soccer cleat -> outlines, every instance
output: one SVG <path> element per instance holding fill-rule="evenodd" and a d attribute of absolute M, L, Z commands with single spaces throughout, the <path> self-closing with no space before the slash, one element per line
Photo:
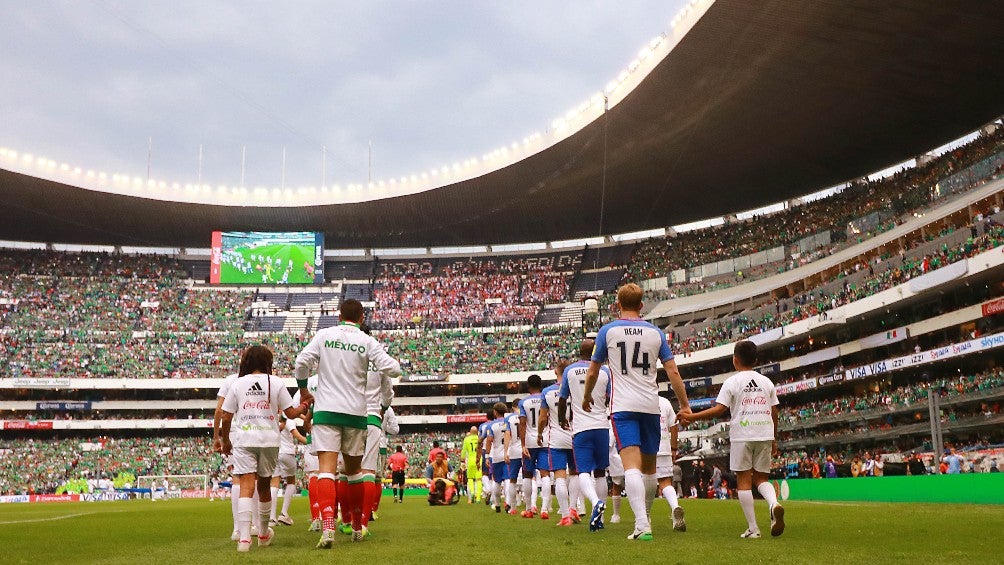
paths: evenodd
<path fill-rule="evenodd" d="M 604 528 L 603 519 L 603 514 L 605 510 L 605 503 L 602 501 L 598 501 L 593 507 L 589 523 L 589 531 L 595 531 Z"/>
<path fill-rule="evenodd" d="M 370 521 L 377 521 L 378 519 L 378 515 L 376 511 L 372 511 L 370 515 Z"/>
<path fill-rule="evenodd" d="M 257 537 L 259 533 L 257 527 L 253 521 L 252 523 L 250 532 L 252 537 Z"/>
<path fill-rule="evenodd" d="M 332 547 L 335 537 L 335 530 L 323 530 L 321 537 L 319 541 L 316 546 L 316 548 L 321 549 L 329 549 Z"/>
<path fill-rule="evenodd" d="M 548 520 L 549 518 L 548 512 L 546 511 L 542 511 L 540 514 L 540 518 L 543 520 Z"/>
<path fill-rule="evenodd" d="M 626 538 L 629 540 L 650 541 L 654 540 L 651 531 L 645 530 L 636 530 Z"/>
<path fill-rule="evenodd" d="M 277 518 L 277 522 L 284 525 L 288 526 L 292 526 L 295 522 L 288 515 L 282 514 Z"/>
<path fill-rule="evenodd" d="M 581 517 L 579 513 L 575 507 L 570 507 L 568 516 L 573 522 L 577 524 L 581 522 Z"/>
<path fill-rule="evenodd" d="M 360 530 L 353 530 L 351 540 L 354 542 L 360 542 L 369 537 L 370 537 L 370 533 L 367 527 L 362 526 Z"/>
<path fill-rule="evenodd" d="M 273 527 L 277 525 L 278 525 L 278 523 L 276 519 L 270 519 L 268 525 L 270 526 L 268 527 Z"/>
<path fill-rule="evenodd" d="M 231 541 L 239 541 L 239 539 L 240 535 L 239 530 L 236 529 L 232 532 L 231 537 Z"/>
<path fill-rule="evenodd" d="M 538 513 L 538 509 L 535 507 L 531 507 L 529 510 L 532 515 L 537 515 Z"/>
<path fill-rule="evenodd" d="M 511 508 L 508 513 L 510 515 L 515 516 L 520 514 L 518 510 L 515 508 Z"/>
<path fill-rule="evenodd" d="M 266 547 L 271 545 L 274 538 L 274 530 L 270 527 L 269 527 L 265 536 L 259 535 L 258 540 L 258 547 Z"/>
<path fill-rule="evenodd" d="M 570 517 L 566 516 L 567 517 L 562 517 L 560 521 L 557 524 L 557 526 L 565 527 L 574 525 L 573 521 Z"/>
<path fill-rule="evenodd" d="M 492 505 L 493 508 L 496 513 L 501 513 L 502 508 L 501 507 L 500 505 Z"/>
<path fill-rule="evenodd" d="M 239 540 L 237 546 L 237 552 L 249 552 L 251 547 L 251 540 Z"/>
<path fill-rule="evenodd" d="M 352 529 L 351 524 L 345 523 L 340 524 L 336 527 L 340 533 L 344 535 L 349 535 L 352 533 Z"/>
<path fill-rule="evenodd" d="M 771 536 L 776 537 L 782 535 L 785 529 L 784 516 L 784 509 L 780 504 L 776 504 L 771 510 Z"/>
<path fill-rule="evenodd" d="M 740 535 L 740 538 L 745 539 L 757 539 L 761 537 L 761 533 L 757 530 L 747 529 L 744 533 Z"/>
<path fill-rule="evenodd" d="M 322 527 L 322 523 L 320 519 L 315 519 L 317 520 L 312 520 L 308 528 L 308 532 L 317 532 L 321 531 Z"/>
<path fill-rule="evenodd" d="M 511 507 L 507 502 L 504 506 L 504 509 L 506 513 L 510 513 Z"/>
<path fill-rule="evenodd" d="M 678 506 L 674 508 L 671 515 L 672 519 L 673 529 L 681 532 L 685 532 L 687 527 L 686 522 L 684 516 L 684 511 L 682 507 Z"/>
<path fill-rule="evenodd" d="M 535 515 L 529 510 L 524 510 L 521 515 L 524 518 L 528 518 L 532 519 Z"/>
<path fill-rule="evenodd" d="M 610 519 L 610 523 L 615 524 L 620 523 L 621 519 L 619 514 L 613 514 Z"/>

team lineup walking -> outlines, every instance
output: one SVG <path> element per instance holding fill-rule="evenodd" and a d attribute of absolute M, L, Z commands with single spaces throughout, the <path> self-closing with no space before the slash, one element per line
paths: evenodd
<path fill-rule="evenodd" d="M 537 373 L 526 378 L 520 399 L 492 404 L 482 424 L 470 427 L 455 468 L 438 442 L 429 450 L 424 484 L 430 507 L 456 504 L 465 494 L 468 504 L 484 503 L 493 514 L 534 519 L 568 528 L 587 519 L 588 531 L 595 533 L 621 521 L 622 500 L 626 495 L 635 523 L 629 541 L 653 541 L 652 526 L 662 512 L 653 513 L 656 497 L 665 498 L 673 531 L 687 532 L 687 522 L 674 479 L 679 429 L 695 421 L 733 414 L 731 470 L 737 474 L 740 505 L 748 525 L 741 538 L 760 538 L 753 508 L 753 487 L 767 502 L 773 537 L 784 533 L 784 509 L 767 479 L 777 426 L 777 397 L 770 379 L 752 370 L 757 360 L 756 346 L 747 340 L 736 344 L 734 362 L 737 373 L 727 380 L 712 409 L 692 412 L 683 382 L 663 331 L 641 319 L 642 289 L 630 283 L 618 289 L 616 305 L 621 316 L 581 341 L 572 362 L 565 351 L 556 351 L 552 385 Z M 293 369 L 298 389 L 292 397 L 274 373 L 271 351 L 256 345 L 243 352 L 239 372 L 227 378 L 219 391 L 214 430 L 214 450 L 224 454 L 233 477 L 233 534 L 239 552 L 249 551 L 255 536 L 259 547 L 271 546 L 278 525 L 294 525 L 288 510 L 295 491 L 296 451 L 302 451 L 310 515 L 308 530 L 320 533 L 317 549 L 332 549 L 339 532 L 360 543 L 371 536 L 370 522 L 377 519 L 385 471 L 389 471 L 394 503 L 406 502 L 408 456 L 399 444 L 388 458 L 388 434 L 397 434 L 393 381 L 402 368 L 368 332 L 362 303 L 349 299 L 340 304 L 340 324 L 317 332 L 296 358 Z M 661 382 L 667 382 L 679 408 L 659 392 Z M 278 515 L 276 500 L 281 489 L 284 500 Z"/>

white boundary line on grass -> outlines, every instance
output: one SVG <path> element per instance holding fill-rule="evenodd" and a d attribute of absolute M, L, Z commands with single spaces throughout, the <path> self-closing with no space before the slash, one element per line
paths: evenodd
<path fill-rule="evenodd" d="M 838 506 L 855 507 L 861 506 L 862 505 L 857 503 L 843 502 L 814 501 L 803 500 L 805 501 L 797 501 L 800 503 L 814 504 L 823 505 Z"/>
<path fill-rule="evenodd" d="M 7 521 L 0 521 L 0 525 L 4 525 L 19 524 L 41 522 L 53 521 L 77 517 L 98 513 L 96 512 L 83 512 L 85 513 L 80 513 L 44 518 Z"/>

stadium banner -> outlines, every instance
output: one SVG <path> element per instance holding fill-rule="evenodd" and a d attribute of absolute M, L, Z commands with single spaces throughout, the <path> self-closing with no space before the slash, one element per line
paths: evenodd
<path fill-rule="evenodd" d="M 222 242 L 222 232 L 216 231 L 212 232 L 211 255 L 210 282 L 212 284 L 219 284 L 221 276 Z"/>
<path fill-rule="evenodd" d="M 959 474 L 869 477 L 865 479 L 857 478 L 811 479 L 789 479 L 781 481 L 779 491 L 783 500 L 846 501 L 861 502 L 911 502 L 965 504 L 1004 504 L 1004 473 L 965 473 Z"/>
<path fill-rule="evenodd" d="M 835 384 L 839 384 L 845 380 L 845 375 L 841 372 L 835 372 L 830 375 L 826 375 L 818 377 L 817 382 L 819 387 L 831 385 Z"/>
<path fill-rule="evenodd" d="M 758 372 L 763 375 L 769 377 L 780 373 L 781 369 L 780 363 L 773 363 L 753 368 Z"/>
<path fill-rule="evenodd" d="M 208 497 L 207 491 L 202 489 L 181 489 L 180 492 L 180 497 L 183 499 L 200 499 Z"/>
<path fill-rule="evenodd" d="M 487 416 L 483 413 L 480 414 L 446 415 L 446 423 L 478 423 L 487 421 Z"/>
<path fill-rule="evenodd" d="M 402 375 L 400 379 L 401 383 L 417 383 L 440 382 L 446 382 L 448 379 L 448 375 L 442 374 L 444 375 Z"/>
<path fill-rule="evenodd" d="M 486 396 L 481 396 L 459 397 L 456 400 L 456 404 L 460 406 L 481 405 L 491 405 L 500 402 L 506 403 L 506 395 L 488 395 Z"/>
<path fill-rule="evenodd" d="M 900 327 L 887 331 L 874 334 L 860 339 L 859 342 L 861 349 L 869 349 L 905 340 L 909 337 L 907 327 Z"/>
<path fill-rule="evenodd" d="M 1004 346 L 1004 331 L 992 335 L 976 338 L 965 342 L 949 345 L 935 349 L 860 366 L 845 371 L 846 380 L 855 380 L 896 370 L 912 367 L 967 354 L 990 350 L 997 347 Z"/>
<path fill-rule="evenodd" d="M 35 503 L 36 502 L 80 502 L 80 495 L 76 494 L 64 494 L 60 495 L 50 494 L 43 494 L 39 495 L 29 495 L 29 502 Z"/>
<path fill-rule="evenodd" d="M 697 378 L 687 379 L 683 381 L 685 386 L 686 390 L 691 390 L 703 387 L 707 387 L 713 385 L 712 380 L 709 376 L 704 378 Z"/>
<path fill-rule="evenodd" d="M 60 388 L 66 388 L 71 386 L 71 379 L 67 378 L 33 378 L 19 377 L 13 379 L 14 388 L 43 388 L 47 389 Z"/>
<path fill-rule="evenodd" d="M 0 504 L 9 503 L 26 503 L 30 501 L 29 495 L 4 495 L 0 497 Z"/>
<path fill-rule="evenodd" d="M 981 308 L 983 317 L 987 317 L 1004 312 L 1004 297 L 990 302 L 984 303 Z"/>
<path fill-rule="evenodd" d="M 758 346 L 781 339 L 783 336 L 783 327 L 777 327 L 749 337 L 748 339 Z"/>
<path fill-rule="evenodd" d="M 80 494 L 80 500 L 88 502 L 105 501 L 130 500 L 130 496 L 128 492 L 95 492 L 93 493 L 88 493 Z"/>
<path fill-rule="evenodd" d="M 812 378 L 796 382 L 777 385 L 775 388 L 777 395 L 781 395 L 804 391 L 816 388 L 818 383 L 816 378 Z"/>
<path fill-rule="evenodd" d="M 41 401 L 43 402 L 36 402 L 36 410 L 74 411 L 79 410 L 83 411 L 92 409 L 91 401 L 75 401 L 53 402 Z"/>
<path fill-rule="evenodd" d="M 53 421 L 39 421 L 17 420 L 8 420 L 3 422 L 3 430 L 53 430 Z"/>
<path fill-rule="evenodd" d="M 692 409 L 703 409 L 711 407 L 715 402 L 717 398 L 709 397 L 708 398 L 704 398 L 689 400 L 689 404 Z"/>
<path fill-rule="evenodd" d="M 964 259 L 912 279 L 908 283 L 910 291 L 916 294 L 964 276 L 968 273 L 968 260 Z"/>

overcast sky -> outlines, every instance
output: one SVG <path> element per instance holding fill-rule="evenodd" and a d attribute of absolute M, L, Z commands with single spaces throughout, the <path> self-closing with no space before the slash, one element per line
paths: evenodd
<path fill-rule="evenodd" d="M 321 184 L 321 145 L 326 146 L 328 184 L 366 181 L 368 141 L 373 141 L 373 179 L 400 177 L 482 154 L 547 128 L 551 121 L 599 91 L 624 68 L 650 39 L 665 30 L 684 1 L 469 2 L 461 1 L 142 2 L 106 0 L 56 1 L 4 1 L 0 29 L 0 146 L 96 170 L 140 176 L 146 175 L 148 138 L 153 137 L 152 177 L 171 182 L 195 182 L 200 144 L 204 146 L 202 176 L 204 183 L 237 185 L 240 179 L 241 146 L 247 146 L 246 185 L 280 185 L 282 147 L 287 147 L 287 186 Z"/>

